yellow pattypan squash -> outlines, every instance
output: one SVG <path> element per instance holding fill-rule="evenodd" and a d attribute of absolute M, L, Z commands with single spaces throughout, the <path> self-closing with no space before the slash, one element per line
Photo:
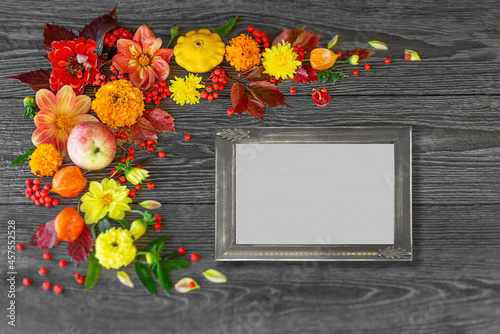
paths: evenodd
<path fill-rule="evenodd" d="M 207 29 L 202 29 L 197 31 L 190 31 L 184 36 L 179 37 L 177 44 L 174 48 L 173 51 L 176 63 L 190 72 L 199 73 L 205 73 L 210 71 L 222 62 L 225 52 L 225 45 L 221 38 L 217 33 L 213 33 Z"/>

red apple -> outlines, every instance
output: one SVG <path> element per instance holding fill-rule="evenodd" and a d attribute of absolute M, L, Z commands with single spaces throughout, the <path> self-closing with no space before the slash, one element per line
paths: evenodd
<path fill-rule="evenodd" d="M 75 126 L 69 136 L 67 145 L 69 158 L 80 168 L 90 170 L 96 170 L 105 168 L 113 161 L 116 151 L 116 139 L 111 130 L 106 126 L 99 122 L 85 121 Z"/>

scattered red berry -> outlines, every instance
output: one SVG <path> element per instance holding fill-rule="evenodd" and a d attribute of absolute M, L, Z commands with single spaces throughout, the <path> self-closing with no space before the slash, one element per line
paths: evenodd
<path fill-rule="evenodd" d="M 20 244 L 17 244 L 16 249 L 20 251 L 22 251 L 24 249 L 24 245 Z"/>
<path fill-rule="evenodd" d="M 371 67 L 372 66 L 368 63 L 364 65 L 365 70 L 369 70 Z"/>
<path fill-rule="evenodd" d="M 130 155 L 134 155 L 136 152 L 134 148 L 129 148 L 128 151 L 129 156 Z"/>
<path fill-rule="evenodd" d="M 61 285 L 55 285 L 53 288 L 53 292 L 57 294 L 59 294 L 63 292 L 63 289 Z"/>
<path fill-rule="evenodd" d="M 227 115 L 231 115 L 234 114 L 234 109 L 232 108 L 228 108 L 227 111 Z"/>
<path fill-rule="evenodd" d="M 59 266 L 63 268 L 67 266 L 67 262 L 64 260 L 60 260 L 59 262 Z"/>
<path fill-rule="evenodd" d="M 79 279 L 81 276 L 81 274 L 80 273 L 76 273 L 74 276 L 75 279 Z"/>
<path fill-rule="evenodd" d="M 409 54 L 405 54 L 405 58 L 406 60 L 410 60 L 411 59 L 411 55 Z"/>
<path fill-rule="evenodd" d="M 121 183 L 125 183 L 127 181 L 125 176 L 121 175 L 123 176 L 120 176 L 119 181 Z"/>
<path fill-rule="evenodd" d="M 190 288 L 194 288 L 195 287 L 195 283 L 194 282 L 190 282 L 189 285 Z"/>
<path fill-rule="evenodd" d="M 46 251 L 43 255 L 43 259 L 48 260 L 52 259 L 51 258 L 51 253 L 47 252 Z"/>
<path fill-rule="evenodd" d="M 152 146 L 147 146 L 146 150 L 150 153 L 154 151 L 154 147 Z"/>
<path fill-rule="evenodd" d="M 85 278 L 81 276 L 77 279 L 77 283 L 80 284 L 84 284 L 85 282 Z"/>
<path fill-rule="evenodd" d="M 340 57 L 342 56 L 342 52 L 341 51 L 338 51 L 334 53 L 339 57 Z"/>
<path fill-rule="evenodd" d="M 42 275 L 46 275 L 47 271 L 48 270 L 44 267 L 42 267 L 41 269 L 40 267 L 39 273 Z"/>
<path fill-rule="evenodd" d="M 162 218 L 163 217 L 159 214 L 155 214 L 154 217 L 155 222 L 161 222 Z"/>
<path fill-rule="evenodd" d="M 161 229 L 162 225 L 161 223 L 155 223 L 153 226 L 156 231 L 157 229 L 157 231 Z"/>
<path fill-rule="evenodd" d="M 164 158 L 166 155 L 167 154 L 163 151 L 162 151 L 158 152 L 159 159 L 160 158 Z"/>
<path fill-rule="evenodd" d="M 141 189 L 141 185 L 139 184 L 138 184 L 134 186 L 134 188 L 137 192 L 138 191 Z"/>
<path fill-rule="evenodd" d="M 182 255 L 183 254 L 186 252 L 185 247 L 179 247 L 177 252 Z"/>
<path fill-rule="evenodd" d="M 154 190 L 155 186 L 154 182 L 150 182 L 147 184 L 147 188 L 152 190 L 153 188 Z"/>
<path fill-rule="evenodd" d="M 134 190 L 130 190 L 129 192 L 129 196 L 130 198 L 134 198 L 136 194 L 136 191 Z"/>
<path fill-rule="evenodd" d="M 23 281 L 23 285 L 27 286 L 31 285 L 31 280 L 28 278 L 24 278 Z"/>
<path fill-rule="evenodd" d="M 390 64 L 391 63 L 391 59 L 389 58 L 387 58 L 383 61 L 387 64 Z"/>
<path fill-rule="evenodd" d="M 55 198 L 53 199 L 52 200 L 52 206 L 58 206 L 59 204 L 59 200 Z"/>
<path fill-rule="evenodd" d="M 359 70 L 354 70 L 353 73 L 354 76 L 358 76 L 359 74 Z"/>
<path fill-rule="evenodd" d="M 296 94 L 296 88 L 292 87 L 291 89 L 290 87 L 290 93 L 292 94 Z"/>
<path fill-rule="evenodd" d="M 191 135 L 188 133 L 184 135 L 184 139 L 188 141 L 191 139 Z"/>
<path fill-rule="evenodd" d="M 48 282 L 44 282 L 42 285 L 42 287 L 44 290 L 48 290 L 50 289 L 52 285 L 51 283 L 47 281 Z"/>
<path fill-rule="evenodd" d="M 197 253 L 193 253 L 192 255 L 191 253 L 191 260 L 194 261 L 198 261 L 199 259 L 199 255 Z"/>
<path fill-rule="evenodd" d="M 321 93 L 327 93 L 327 88 L 322 88 L 320 89 Z"/>

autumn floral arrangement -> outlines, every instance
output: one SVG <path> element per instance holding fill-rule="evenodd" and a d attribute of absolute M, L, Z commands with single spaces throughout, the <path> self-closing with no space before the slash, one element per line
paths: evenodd
<path fill-rule="evenodd" d="M 151 227 L 159 232 L 162 228 L 162 216 L 150 212 L 161 207 L 161 203 L 151 200 L 134 203 L 134 199 L 150 176 L 146 168 L 132 163 L 139 150 L 155 151 L 159 133 L 176 133 L 174 118 L 158 106 L 168 97 L 181 106 L 216 100 L 229 84 L 231 105 L 226 114 L 248 115 L 262 119 L 266 107 L 288 106 L 280 89 L 281 82 L 288 80 L 295 83 L 330 82 L 334 84 L 347 77 L 342 66 L 356 66 L 363 62 L 366 71 L 372 66 L 365 61 L 375 52 L 364 49 L 332 51 L 337 44 L 337 36 L 330 40 L 326 48 L 319 48 L 320 36 L 301 28 L 282 31 L 271 43 L 266 33 L 249 26 L 247 31 L 226 42 L 222 41 L 237 22 L 238 16 L 212 31 L 205 29 L 191 31 L 180 37 L 180 28 L 175 24 L 170 30 L 170 40 L 166 47 L 147 25 L 142 25 L 133 32 L 117 25 L 116 8 L 87 25 L 77 34 L 63 27 L 45 23 L 43 45 L 51 67 L 11 77 L 29 85 L 36 93 L 35 97 L 26 97 L 24 101 L 24 118 L 32 118 L 36 127 L 31 137 L 34 147 L 14 160 L 12 164 L 17 165 L 27 162 L 36 178 L 26 180 L 26 196 L 38 206 L 50 207 L 65 204 L 65 198 L 79 198 L 78 207 L 67 206 L 50 221 L 38 226 L 28 244 L 46 251 L 65 241 L 69 256 L 78 264 L 88 258 L 88 270 L 85 277 L 80 275 L 75 279 L 87 289 L 93 288 L 103 268 L 116 270 L 118 279 L 125 285 L 133 287 L 132 280 L 123 268 L 133 263 L 140 281 L 152 293 L 157 294 L 155 278 L 168 293 L 174 287 L 169 272 L 190 267 L 183 246 L 173 252 L 165 252 L 168 236 L 161 236 L 138 251 L 138 240 Z M 106 179 L 87 181 L 91 171 L 107 168 L 114 160 L 119 147 L 125 153 Z M 312 89 L 311 97 L 316 105 L 323 107 L 332 101 L 327 88 Z M 186 292 L 200 288 L 194 279 L 186 277 L 174 284 L 177 291 Z M 226 283 L 225 275 L 211 268 L 202 273 L 210 282 Z M 184 77 L 169 78 L 171 58 L 188 72 Z M 421 60 L 417 52 L 406 49 L 405 60 Z M 379 41 L 370 41 L 373 49 L 387 49 L 388 45 Z M 152 191 L 156 185 L 150 180 L 145 186 Z M 191 252 L 190 261 L 198 261 L 199 255 Z M 53 292 L 62 293 L 62 286 L 56 285 Z M 43 289 L 51 289 L 51 283 L 44 282 Z M 163 159 L 167 154 L 161 150 L 157 155 Z M 30 278 L 25 278 L 24 285 L 31 285 Z M 359 75 L 359 69 L 353 69 L 353 76 Z M 291 87 L 290 94 L 296 94 L 296 87 Z M 191 140 L 190 134 L 185 134 L 184 139 Z M 175 47 L 168 48 L 177 39 Z"/>

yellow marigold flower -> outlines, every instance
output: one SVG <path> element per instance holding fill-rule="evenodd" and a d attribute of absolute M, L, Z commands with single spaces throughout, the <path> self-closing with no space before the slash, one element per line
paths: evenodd
<path fill-rule="evenodd" d="M 62 156 L 53 144 L 40 144 L 30 156 L 30 160 L 29 164 L 31 168 L 31 172 L 36 175 L 40 177 L 50 176 L 54 175 L 59 168 L 62 164 L 63 160 Z"/>
<path fill-rule="evenodd" d="M 292 78 L 294 75 L 298 66 L 302 63 L 297 59 L 298 55 L 293 49 L 290 43 L 284 42 L 280 44 L 275 45 L 270 48 L 266 48 L 264 53 L 262 55 L 263 59 L 262 64 L 265 69 L 264 73 L 267 73 L 277 79 L 285 79 Z"/>
<path fill-rule="evenodd" d="M 141 91 L 137 88 L 128 80 L 117 80 L 100 87 L 96 94 L 96 98 L 92 101 L 91 106 L 102 122 L 114 128 L 130 126 L 136 123 L 138 117 L 142 116 L 144 109 L 144 97 Z"/>
<path fill-rule="evenodd" d="M 236 71 L 244 71 L 248 70 L 253 67 L 260 64 L 260 60 L 261 56 L 259 46 L 250 35 L 242 34 L 237 37 L 230 40 L 230 45 L 226 46 L 226 61 L 230 62 L 231 66 L 235 67 Z"/>
<path fill-rule="evenodd" d="M 129 190 L 124 186 L 120 186 L 115 180 L 104 178 L 101 183 L 94 181 L 90 182 L 89 191 L 83 195 L 81 199 L 82 203 L 80 207 L 81 211 L 86 213 L 84 219 L 87 224 L 96 223 L 107 215 L 111 218 L 117 220 L 123 219 L 125 215 L 125 211 L 129 211 L 131 206 L 127 205 L 133 201 L 129 196 Z"/>
<path fill-rule="evenodd" d="M 110 269 L 118 269 L 131 263 L 135 259 L 137 250 L 131 235 L 128 230 L 121 228 L 111 228 L 106 231 L 99 234 L 95 242 L 95 249 L 96 251 L 95 256 L 103 267 Z"/>
<path fill-rule="evenodd" d="M 200 93 L 197 89 L 206 87 L 201 83 L 202 77 L 191 73 L 183 78 L 175 77 L 175 80 L 170 80 L 171 84 L 170 89 L 172 99 L 178 104 L 182 106 L 187 103 L 188 104 L 195 104 L 199 103 L 200 97 Z"/>

